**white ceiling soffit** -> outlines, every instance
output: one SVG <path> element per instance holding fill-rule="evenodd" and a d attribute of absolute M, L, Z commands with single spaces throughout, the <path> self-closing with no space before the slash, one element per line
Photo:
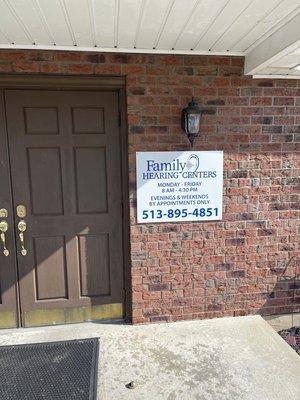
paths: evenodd
<path fill-rule="evenodd" d="M 298 8 L 298 13 L 296 13 L 287 21 L 269 36 L 246 54 L 245 65 L 245 73 L 253 75 L 281 75 L 279 76 L 291 75 L 291 77 L 299 77 L 300 71 L 292 68 L 300 64 L 300 14 Z"/>
<path fill-rule="evenodd" d="M 293 70 L 294 65 L 300 64 L 300 25 L 299 20 L 300 0 L 0 0 L 0 48 L 75 50 L 147 53 L 180 54 L 246 55 L 246 73 L 262 76 L 277 76 L 300 77 L 300 71 Z"/>

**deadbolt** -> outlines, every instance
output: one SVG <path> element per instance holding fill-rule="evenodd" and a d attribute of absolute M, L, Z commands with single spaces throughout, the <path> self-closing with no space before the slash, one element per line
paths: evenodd
<path fill-rule="evenodd" d="M 21 205 L 18 205 L 16 209 L 17 213 L 17 216 L 20 218 L 25 218 L 26 216 L 26 207 L 24 205 L 20 204 Z"/>
<path fill-rule="evenodd" d="M 0 210 L 0 218 L 6 218 L 8 217 L 8 213 L 7 209 L 3 208 L 1 209 Z"/>

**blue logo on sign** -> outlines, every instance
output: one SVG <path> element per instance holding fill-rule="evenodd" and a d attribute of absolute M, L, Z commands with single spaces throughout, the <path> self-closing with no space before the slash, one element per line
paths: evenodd
<path fill-rule="evenodd" d="M 194 172 L 198 170 L 200 163 L 199 157 L 195 154 L 191 154 L 193 155 L 190 155 L 187 161 L 186 166 L 189 171 Z"/>

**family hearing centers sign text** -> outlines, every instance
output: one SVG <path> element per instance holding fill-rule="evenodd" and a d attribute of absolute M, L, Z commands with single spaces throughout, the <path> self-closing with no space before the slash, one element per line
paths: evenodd
<path fill-rule="evenodd" d="M 218 220 L 222 219 L 223 166 L 223 151 L 217 151 L 178 151 L 176 152 L 137 152 L 137 219 L 139 223 Z"/>

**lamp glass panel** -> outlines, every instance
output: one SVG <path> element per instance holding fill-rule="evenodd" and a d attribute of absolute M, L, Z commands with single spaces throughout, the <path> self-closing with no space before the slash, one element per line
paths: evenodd
<path fill-rule="evenodd" d="M 199 131 L 200 115 L 198 114 L 188 114 L 187 119 L 188 117 L 188 133 L 197 134 Z"/>

